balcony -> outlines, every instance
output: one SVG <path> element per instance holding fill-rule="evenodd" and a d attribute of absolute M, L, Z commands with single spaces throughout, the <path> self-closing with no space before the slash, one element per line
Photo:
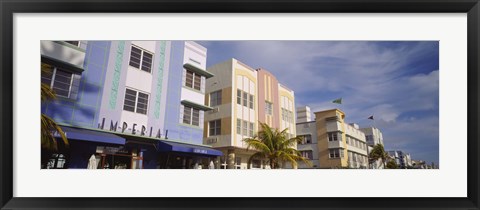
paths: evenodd
<path fill-rule="evenodd" d="M 326 128 L 327 132 L 342 132 L 342 130 L 341 123 L 338 121 L 327 121 L 326 124 Z"/>
<path fill-rule="evenodd" d="M 71 44 L 61 41 L 41 41 L 41 50 L 42 62 L 52 63 L 56 66 L 70 69 L 79 72 L 83 72 L 83 66 L 85 58 L 85 50 Z"/>

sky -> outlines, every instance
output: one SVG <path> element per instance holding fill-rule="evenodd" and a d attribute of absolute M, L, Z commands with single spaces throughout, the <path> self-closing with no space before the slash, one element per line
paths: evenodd
<path fill-rule="evenodd" d="M 357 123 L 361 127 L 376 126 L 382 131 L 386 150 L 400 150 L 411 154 L 411 159 L 439 163 L 439 43 L 435 41 L 401 41 L 397 42 L 389 41 L 197 41 L 207 48 L 207 67 L 234 58 L 254 68 L 263 68 L 273 73 L 280 82 L 295 91 L 296 107 L 308 105 L 313 112 L 334 108 L 338 108 L 344 111 L 346 115 L 345 122 L 350 123 Z M 342 105 L 332 103 L 336 98 L 342 98 Z M 374 121 L 366 119 L 372 115 L 374 116 Z"/>

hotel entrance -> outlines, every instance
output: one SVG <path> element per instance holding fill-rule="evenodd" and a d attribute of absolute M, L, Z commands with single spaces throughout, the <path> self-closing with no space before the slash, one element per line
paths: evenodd
<path fill-rule="evenodd" d="M 128 150 L 123 146 L 117 147 L 109 147 L 97 146 L 97 152 L 95 156 L 97 160 L 98 165 L 97 169 L 143 169 L 143 152 L 138 149 L 134 149 Z"/>

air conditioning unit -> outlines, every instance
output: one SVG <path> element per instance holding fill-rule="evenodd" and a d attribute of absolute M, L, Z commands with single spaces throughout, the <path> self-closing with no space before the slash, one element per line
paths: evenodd
<path fill-rule="evenodd" d="M 211 110 L 211 113 L 217 113 L 219 111 L 219 107 L 215 107 L 215 108 L 212 109 L 214 110 Z"/>
<path fill-rule="evenodd" d="M 213 138 L 208 138 L 207 140 L 207 144 L 212 144 L 217 143 L 218 139 L 215 137 L 211 137 Z"/>

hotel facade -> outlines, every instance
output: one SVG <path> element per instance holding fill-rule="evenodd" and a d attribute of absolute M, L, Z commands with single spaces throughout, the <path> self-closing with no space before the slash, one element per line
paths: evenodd
<path fill-rule="evenodd" d="M 335 109 L 315 112 L 315 120 L 313 121 L 308 117 L 310 110 L 308 107 L 301 107 L 296 109 L 303 113 L 296 113 L 306 119 L 299 119 L 302 123 L 297 123 L 297 135 L 303 137 L 304 141 L 296 147 L 304 156 L 312 161 L 313 165 L 312 167 L 305 164 L 299 163 L 299 168 L 368 168 L 368 156 L 365 135 L 359 128 L 357 124 L 349 124 L 345 123 L 345 115 L 340 109 Z"/>
<path fill-rule="evenodd" d="M 42 151 L 43 168 L 86 168 L 90 157 L 95 157 L 98 168 L 112 169 L 179 168 L 206 167 L 208 163 L 224 154 L 203 143 L 204 115 L 212 108 L 204 104 L 207 78 L 215 76 L 206 70 L 207 49 L 195 42 L 175 41 L 41 41 L 41 54 L 42 70 L 42 83 L 49 85 L 56 93 L 57 99 L 42 104 L 42 113 L 54 119 L 63 129 L 69 140 L 69 146 L 61 145 L 59 151 L 52 153 Z"/>
<path fill-rule="evenodd" d="M 230 59 L 227 61 L 216 64 L 208 68 L 208 72 L 215 74 L 215 76 L 206 80 L 206 93 L 205 104 L 209 105 L 213 110 L 206 112 L 205 117 L 204 144 L 210 145 L 214 148 L 220 150 L 224 155 L 218 158 L 217 167 L 226 169 L 269 168 L 268 163 L 262 159 L 253 159 L 251 164 L 248 165 L 249 158 L 255 153 L 252 149 L 247 150 L 247 146 L 243 139 L 252 137 L 257 134 L 260 128 L 259 122 L 265 123 L 274 128 L 281 130 L 288 128 L 288 137 L 292 137 L 296 136 L 294 109 L 294 92 L 287 87 L 279 83 L 274 75 L 264 69 L 254 69 L 246 65 L 235 59 Z"/>

